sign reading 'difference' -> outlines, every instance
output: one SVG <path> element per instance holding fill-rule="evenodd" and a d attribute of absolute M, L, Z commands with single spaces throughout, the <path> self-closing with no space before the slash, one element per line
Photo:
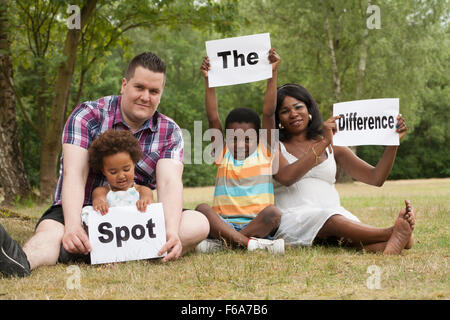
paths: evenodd
<path fill-rule="evenodd" d="M 339 146 L 377 145 L 399 145 L 399 135 L 396 131 L 397 119 L 399 112 L 399 98 L 390 98 L 388 99 L 379 99 L 361 100 L 338 103 L 333 105 L 333 116 L 341 115 L 341 118 L 336 120 L 337 128 L 337 132 L 333 138 L 333 144 Z"/>
<path fill-rule="evenodd" d="M 108 213 L 103 216 L 99 213 L 90 214 L 88 219 L 89 233 L 89 237 L 92 248 L 91 254 L 91 264 L 95 264 L 135 260 L 163 257 L 157 254 L 166 241 L 165 222 L 164 217 L 163 208 L 161 203 L 154 203 L 147 206 L 146 212 L 139 212 L 135 206 L 117 207 L 113 207 L 109 208 Z"/>
<path fill-rule="evenodd" d="M 209 87 L 214 87 L 238 84 L 252 82 L 267 79 L 272 77 L 272 68 L 268 58 L 268 53 L 270 49 L 270 37 L 269 33 L 260 34 L 216 40 L 212 40 L 205 43 L 206 47 L 206 51 L 210 61 L 211 68 L 208 74 Z"/>

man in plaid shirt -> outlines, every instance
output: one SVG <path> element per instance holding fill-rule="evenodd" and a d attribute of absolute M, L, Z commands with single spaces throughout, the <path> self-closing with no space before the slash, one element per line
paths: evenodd
<path fill-rule="evenodd" d="M 34 234 L 22 248 L 12 240 L 0 224 L 0 272 L 6 275 L 28 275 L 32 269 L 44 265 L 54 265 L 58 260 L 65 261 L 77 256 L 87 256 L 91 249 L 88 236 L 81 224 L 81 210 L 83 206 L 92 204 L 92 192 L 95 187 L 103 185 L 105 178 L 101 175 L 90 172 L 88 165 L 88 146 L 100 134 L 109 129 L 120 130 L 130 130 L 139 141 L 144 154 L 143 158 L 136 164 L 135 175 L 135 182 L 157 190 L 159 202 L 163 204 L 166 226 L 166 242 L 159 254 L 167 253 L 163 260 L 165 262 L 179 257 L 181 253 L 193 248 L 209 234 L 209 224 L 201 213 L 190 210 L 182 211 L 183 141 L 180 128 L 173 120 L 157 111 L 165 84 L 165 66 L 163 61 L 152 53 L 144 53 L 133 58 L 128 67 L 122 83 L 120 96 L 108 96 L 95 101 L 86 102 L 75 108 L 65 125 L 62 140 L 61 169 L 53 204 L 44 214 L 39 221 Z"/>

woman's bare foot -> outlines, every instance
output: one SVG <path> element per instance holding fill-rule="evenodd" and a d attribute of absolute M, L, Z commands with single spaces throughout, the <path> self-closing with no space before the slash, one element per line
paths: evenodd
<path fill-rule="evenodd" d="M 405 200 L 406 207 L 400 211 L 399 216 L 396 221 L 394 225 L 394 229 L 392 235 L 388 241 L 385 249 L 383 253 L 391 255 L 394 254 L 400 254 L 401 251 L 408 246 L 412 246 L 412 240 L 413 242 L 412 233 L 414 228 L 415 222 L 415 217 L 414 210 L 409 200 Z"/>
<path fill-rule="evenodd" d="M 414 243 L 414 237 L 412 233 L 411 236 L 408 242 L 405 247 L 405 249 L 411 249 Z"/>
<path fill-rule="evenodd" d="M 405 200 L 406 211 L 405 218 L 408 222 L 410 225 L 412 230 L 414 229 L 415 223 L 415 213 L 414 209 L 411 204 L 409 200 Z"/>
<path fill-rule="evenodd" d="M 405 215 L 405 216 L 410 224 L 412 229 L 414 229 L 415 223 L 415 213 L 414 209 L 411 205 L 409 200 L 405 200 L 405 203 L 407 212 Z M 414 238 L 412 233 L 411 236 L 408 242 L 405 247 L 405 249 L 411 249 L 414 243 Z"/>

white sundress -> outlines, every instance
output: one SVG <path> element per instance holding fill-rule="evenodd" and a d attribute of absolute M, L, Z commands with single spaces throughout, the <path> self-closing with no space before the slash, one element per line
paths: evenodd
<path fill-rule="evenodd" d="M 340 201 L 338 193 L 335 187 L 336 163 L 334 157 L 334 153 L 330 153 L 327 147 L 326 151 L 328 156 L 326 160 L 314 167 L 309 171 L 298 181 L 290 186 L 285 186 L 274 180 L 275 205 L 280 209 L 282 213 L 280 225 L 274 238 L 283 238 L 288 245 L 295 245 L 310 246 L 318 233 L 324 224 L 332 215 L 339 214 L 351 220 L 359 222 L 359 219 L 340 205 Z M 280 142 L 282 153 L 289 163 L 295 162 L 297 158 L 286 150 L 285 146 Z"/>
<path fill-rule="evenodd" d="M 107 194 L 106 199 L 109 207 L 128 206 L 132 206 L 137 204 L 135 203 L 140 199 L 140 195 L 134 186 L 124 191 L 114 191 L 110 190 Z M 101 214 L 94 210 L 92 206 L 84 206 L 81 214 L 82 222 L 87 226 L 88 224 L 88 218 L 89 214 Z"/>

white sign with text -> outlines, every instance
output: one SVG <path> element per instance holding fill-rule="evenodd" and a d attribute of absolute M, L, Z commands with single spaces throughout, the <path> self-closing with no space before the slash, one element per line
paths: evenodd
<path fill-rule="evenodd" d="M 94 212 L 88 216 L 89 237 L 92 248 L 91 254 L 91 264 L 96 264 L 135 260 L 163 257 L 157 254 L 166 241 L 165 222 L 163 208 L 161 203 L 153 203 L 148 205 L 145 212 L 139 212 L 136 206 L 116 207 L 112 207 L 108 209 L 108 213 L 102 216 L 100 213 Z"/>
<path fill-rule="evenodd" d="M 205 42 L 207 55 L 209 57 L 211 69 L 208 74 L 209 87 L 214 87 L 239 84 L 257 81 L 267 79 L 272 77 L 272 68 L 268 58 L 268 53 L 271 47 L 270 42 L 270 33 L 260 34 L 215 40 Z"/>
<path fill-rule="evenodd" d="M 337 132 L 333 138 L 333 144 L 337 146 L 379 145 L 399 145 L 399 135 L 396 131 L 397 119 L 399 112 L 399 98 L 387 98 L 385 99 L 377 99 L 361 100 L 338 103 L 333 105 L 333 116 L 341 115 L 341 118 L 336 120 Z"/>

